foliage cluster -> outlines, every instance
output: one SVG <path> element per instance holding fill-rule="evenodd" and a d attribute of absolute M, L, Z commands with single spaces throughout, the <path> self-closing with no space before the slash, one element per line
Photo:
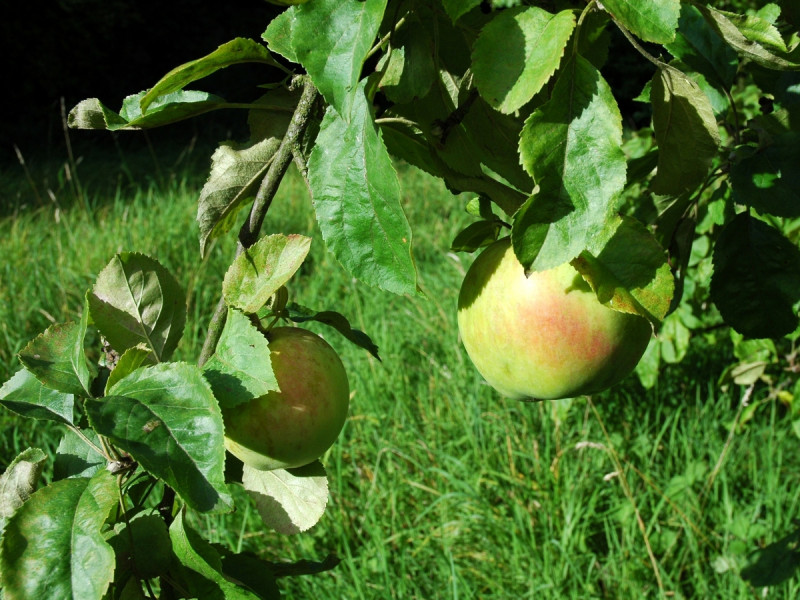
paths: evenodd
<path fill-rule="evenodd" d="M 768 367 L 782 357 L 793 370 L 800 287 L 798 148 L 800 41 L 795 14 L 772 3 L 750 14 L 729 13 L 698 2 L 630 0 L 528 2 L 465 0 L 312 0 L 283 11 L 267 25 L 262 43 L 240 37 L 168 73 L 151 88 L 127 98 L 118 112 L 92 97 L 70 112 L 71 127 L 113 130 L 152 128 L 220 109 L 247 109 L 250 140 L 222 142 L 212 158 L 211 172 L 198 201 L 200 259 L 240 221 L 237 254 L 222 284 L 222 294 L 197 362 L 169 362 L 185 329 L 185 298 L 173 275 L 154 259 L 131 251 L 115 256 L 86 293 L 80 321 L 51 326 L 18 353 L 23 366 L 0 390 L 0 404 L 18 413 L 67 425 L 54 483 L 34 491 L 46 458 L 37 448 L 24 451 L 3 475 L 3 535 L 0 544 L 0 579 L 5 597 L 272 597 L 277 567 L 209 544 L 186 523 L 187 513 L 231 510 L 228 481 L 239 481 L 258 498 L 263 520 L 280 531 L 298 532 L 317 522 L 327 500 L 327 479 L 319 463 L 297 470 L 255 471 L 226 464 L 220 406 L 245 403 L 275 388 L 270 366 L 247 358 L 270 352 L 261 332 L 280 319 L 323 322 L 378 357 L 373 341 L 337 313 L 288 303 L 286 288 L 307 257 L 307 236 L 259 233 L 289 163 L 294 160 L 310 189 L 319 228 L 328 249 L 355 279 L 394 294 L 420 295 L 411 229 L 402 207 L 400 182 L 392 162 L 397 157 L 443 180 L 451 191 L 475 194 L 466 209 L 477 219 L 454 238 L 453 249 L 472 252 L 509 233 L 514 252 L 527 270 L 544 270 L 569 262 L 592 287 L 600 303 L 647 318 L 661 334 L 638 372 L 651 385 L 660 361 L 680 360 L 690 333 L 730 325 L 742 363 L 730 372 L 735 384 L 772 376 Z M 614 27 L 656 72 L 638 97 L 652 109 L 652 127 L 626 135 L 614 91 L 602 75 Z M 233 102 L 189 87 L 215 72 L 246 62 L 266 66 L 264 84 L 250 103 Z M 85 344 L 90 330 L 97 330 L 106 344 L 99 364 L 87 358 Z M 792 403 L 791 378 L 773 377 L 776 392 Z M 145 546 L 152 562 L 124 559 Z"/>

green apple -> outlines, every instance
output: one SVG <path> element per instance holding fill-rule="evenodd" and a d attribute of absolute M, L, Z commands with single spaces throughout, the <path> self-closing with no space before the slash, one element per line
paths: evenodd
<path fill-rule="evenodd" d="M 277 327 L 268 332 L 271 365 L 281 391 L 273 391 L 245 403 L 223 409 L 226 449 L 248 466 L 261 470 L 299 467 L 315 461 L 335 442 L 346 420 L 349 403 L 349 385 L 347 375 L 339 356 L 327 342 L 317 335 L 305 329 L 292 327 Z"/>
<path fill-rule="evenodd" d="M 652 334 L 650 323 L 641 316 L 619 312 L 601 304 L 587 283 L 569 263 L 545 271 L 533 272 L 527 278 L 513 251 L 508 237 L 487 247 L 469 269 L 463 282 L 458 301 L 458 323 L 460 335 L 469 356 L 485 380 L 504 396 L 520 399 L 557 399 L 597 393 L 617 383 L 632 371 L 645 351 Z"/>

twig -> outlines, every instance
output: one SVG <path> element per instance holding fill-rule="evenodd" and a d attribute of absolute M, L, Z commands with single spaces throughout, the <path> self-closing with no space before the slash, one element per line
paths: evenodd
<path fill-rule="evenodd" d="M 285 173 L 294 156 L 299 140 L 308 126 L 319 92 L 309 78 L 305 77 L 303 87 L 303 91 L 286 132 L 278 149 L 272 159 L 268 170 L 261 183 L 247 220 L 240 229 L 236 255 L 238 256 L 257 241 L 263 221 Z M 202 366 L 213 354 L 225 324 L 227 316 L 227 307 L 223 299 L 221 298 L 210 321 L 207 335 L 197 363 Z"/>

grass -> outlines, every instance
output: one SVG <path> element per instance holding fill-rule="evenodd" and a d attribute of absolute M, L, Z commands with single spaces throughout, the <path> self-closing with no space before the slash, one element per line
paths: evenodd
<path fill-rule="evenodd" d="M 760 410 L 747 426 L 730 433 L 745 390 L 720 391 L 714 383 L 727 361 L 727 348 L 697 348 L 683 364 L 665 368 L 655 389 L 644 391 L 634 377 L 608 393 L 590 399 L 530 404 L 502 399 L 480 380 L 459 342 L 455 322 L 456 292 L 471 258 L 447 253 L 447 244 L 470 219 L 461 208 L 465 199 L 454 197 L 421 173 L 401 168 L 405 207 L 415 232 L 414 247 L 425 298 L 400 298 L 356 284 L 327 253 L 315 226 L 304 185 L 293 174 L 284 183 L 267 220 L 267 230 L 313 234 L 312 252 L 291 287 L 292 299 L 313 309 L 337 309 L 378 342 L 382 363 L 320 325 L 316 327 L 341 354 L 351 377 L 351 416 L 340 439 L 325 458 L 332 498 L 321 522 L 309 532 L 288 538 L 265 530 L 242 494 L 238 512 L 223 517 L 195 515 L 193 521 L 209 539 L 277 561 L 342 557 L 341 565 L 324 574 L 280 580 L 287 597 L 372 599 L 597 598 L 800 598 L 797 553 L 784 555 L 789 579 L 767 588 L 754 588 L 741 575 L 751 552 L 797 532 L 800 509 L 800 462 L 796 438 L 775 402 Z M 50 323 L 77 318 L 85 291 L 115 251 L 134 250 L 152 255 L 174 272 L 188 293 L 189 323 L 176 359 L 195 360 L 232 251 L 230 240 L 217 244 L 206 261 L 200 263 L 194 226 L 195 202 L 202 175 L 189 166 L 172 177 L 148 180 L 136 186 L 126 176 L 110 186 L 84 186 L 85 204 L 59 200 L 38 206 L 16 200 L 13 216 L 0 220 L 0 277 L 0 374 L 4 380 L 18 368 L 15 352 Z M 5 414 L 0 456 L 4 465 L 29 444 L 55 451 L 61 431 Z M 27 185 L 22 174 L 16 173 L 18 187 Z"/>

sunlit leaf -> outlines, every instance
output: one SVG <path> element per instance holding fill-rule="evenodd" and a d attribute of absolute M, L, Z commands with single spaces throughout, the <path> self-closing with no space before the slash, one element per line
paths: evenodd
<path fill-rule="evenodd" d="M 88 400 L 85 409 L 92 425 L 97 432 L 107 437 L 118 447 L 126 451 L 149 472 L 163 480 L 191 507 L 200 511 L 225 510 L 230 508 L 231 498 L 225 486 L 223 473 L 224 461 L 223 428 L 221 412 L 208 384 L 197 367 L 184 363 L 162 363 L 154 366 L 138 369 L 114 385 L 109 391 L 110 395 L 100 400 Z"/>
<path fill-rule="evenodd" d="M 362 82 L 349 119 L 345 119 L 332 107 L 328 108 L 309 162 L 309 180 L 318 222 L 327 246 L 346 269 L 363 282 L 398 294 L 416 294 L 416 272 L 411 249 L 411 230 L 400 203 L 400 184 L 392 162 L 370 114 Z"/>
<path fill-rule="evenodd" d="M 88 297 L 92 317 L 96 326 L 118 353 L 143 343 L 152 350 L 154 360 L 159 361 L 168 359 L 182 335 L 186 317 L 185 297 L 178 283 L 172 275 L 154 259 L 138 253 L 122 253 L 116 255 L 100 273 Z"/>
<path fill-rule="evenodd" d="M 626 181 L 626 160 L 621 148 L 622 138 L 621 116 L 610 88 L 595 67 L 580 56 L 575 56 L 562 67 L 550 100 L 527 119 L 519 142 L 521 161 L 541 189 L 515 214 L 512 232 L 514 249 L 521 263 L 527 268 L 542 270 L 553 267 L 573 259 L 601 232 L 616 208 L 616 199 Z"/>
<path fill-rule="evenodd" d="M 231 407 L 264 395 L 279 388 L 271 366 L 270 353 L 266 337 L 251 323 L 249 318 L 237 310 L 229 309 L 224 328 L 213 355 L 203 366 L 203 374 L 209 382 L 215 396 L 222 407 Z"/>
<path fill-rule="evenodd" d="M 22 416 L 42 420 L 51 420 L 63 423 L 72 423 L 74 418 L 74 395 L 58 391 L 45 386 L 29 371 L 23 368 L 16 372 L 0 389 L 0 405 Z"/>
<path fill-rule="evenodd" d="M 287 470 L 260 471 L 244 465 L 243 485 L 255 502 L 259 513 L 266 525 L 282 534 L 294 534 L 308 530 L 319 521 L 325 510 L 328 499 L 328 485 L 325 468 L 317 461 L 303 467 Z"/>
<path fill-rule="evenodd" d="M 603 0 L 602 5 L 614 18 L 640 38 L 646 41 L 664 44 L 670 42 L 674 39 L 680 11 L 680 0 Z"/>
<path fill-rule="evenodd" d="M 0 532 L 2 532 L 6 522 L 17 510 L 34 492 L 41 476 L 47 456 L 40 448 L 28 448 L 14 458 L 0 477 Z"/>
<path fill-rule="evenodd" d="M 114 566 L 114 552 L 104 540 L 101 531 L 107 515 L 118 500 L 118 491 L 115 478 L 103 469 L 92 478 L 65 479 L 38 490 L 24 503 L 8 521 L 0 544 L 0 581 L 5 599 L 73 598 L 101 600 L 113 578 Z"/>
<path fill-rule="evenodd" d="M 84 305 L 81 322 L 52 325 L 23 348 L 19 354 L 20 362 L 46 386 L 64 393 L 89 396 L 92 376 L 87 361 L 84 349 L 89 313 L 88 306 Z"/>
<path fill-rule="evenodd" d="M 278 28 L 269 27 L 264 35 L 270 46 L 276 45 L 279 49 L 288 45 L 291 49 L 288 54 L 301 63 L 327 102 L 343 115 L 349 115 L 352 102 L 360 94 L 358 85 L 364 61 L 374 42 L 383 16 L 387 0 L 315 0 L 304 4 L 290 7 L 284 14 Z M 291 36 L 287 44 L 286 35 Z"/>
<path fill-rule="evenodd" d="M 475 83 L 484 99 L 503 113 L 510 113 L 519 109 L 538 93 L 559 66 L 566 45 L 575 26 L 575 17 L 573 11 L 567 10 L 554 14 L 537 7 L 526 7 L 499 12 L 482 30 L 475 43 L 472 56 Z"/>
<path fill-rule="evenodd" d="M 653 236 L 641 223 L 629 217 L 611 219 L 603 234 L 593 241 L 590 249 L 583 252 L 572 263 L 596 293 L 599 301 L 612 309 L 645 317 L 657 328 L 670 307 L 674 289 L 674 282 L 667 260 L 666 253 Z M 630 248 L 637 248 L 633 254 Z"/>
<path fill-rule="evenodd" d="M 311 238 L 296 234 L 273 234 L 261 238 L 257 243 L 243 251 L 232 263 L 225 275 L 223 285 L 223 295 L 227 304 L 249 314 L 257 312 L 281 286 L 287 283 L 304 261 L 311 244 Z"/>

